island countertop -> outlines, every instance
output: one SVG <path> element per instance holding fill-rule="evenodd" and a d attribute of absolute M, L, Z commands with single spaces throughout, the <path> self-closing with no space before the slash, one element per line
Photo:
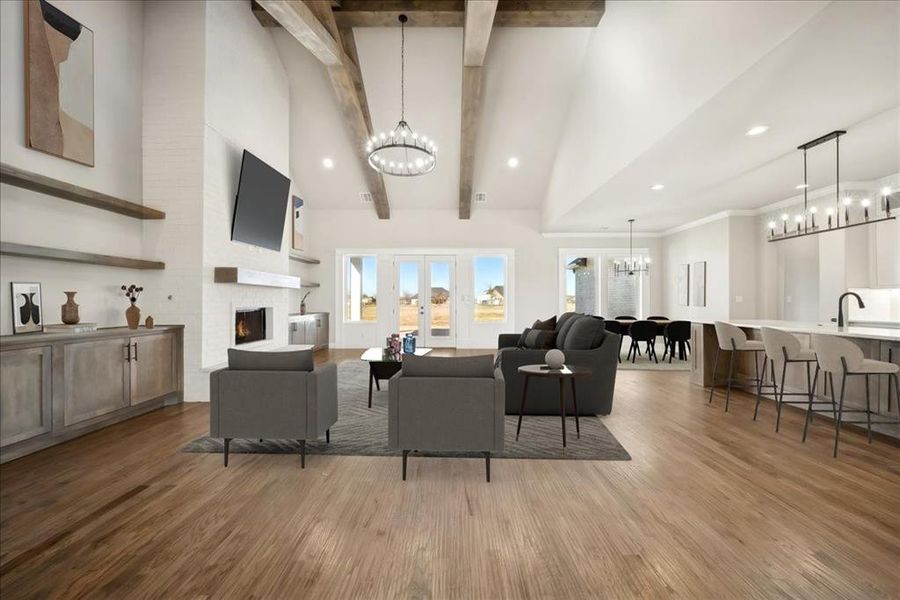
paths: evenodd
<path fill-rule="evenodd" d="M 818 333 L 852 338 L 888 341 L 900 341 L 900 328 L 895 329 L 886 327 L 871 327 L 855 325 L 839 328 L 834 323 L 822 324 L 806 322 L 775 320 L 758 320 L 738 319 L 727 321 L 739 327 L 753 329 L 759 329 L 763 327 L 772 327 L 795 333 L 809 334 Z M 701 321 L 705 324 L 714 325 L 712 321 Z"/>

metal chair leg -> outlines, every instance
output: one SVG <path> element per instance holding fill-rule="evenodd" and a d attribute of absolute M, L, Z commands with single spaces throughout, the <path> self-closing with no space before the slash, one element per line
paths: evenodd
<path fill-rule="evenodd" d="M 866 408 L 867 430 L 868 443 L 871 444 L 872 442 L 872 437 L 870 399 L 870 378 L 868 374 L 865 377 L 866 401 Z"/>
<path fill-rule="evenodd" d="M 712 380 L 709 399 L 707 404 L 711 404 L 715 387 L 717 368 L 720 353 L 721 349 L 717 347 L 716 351 L 716 355 L 714 361 L 714 365 L 712 373 Z"/>
<path fill-rule="evenodd" d="M 224 466 L 226 467 L 228 466 L 229 450 L 230 443 L 233 438 L 224 438 Z"/>
<path fill-rule="evenodd" d="M 809 425 L 812 421 L 813 411 L 813 401 L 819 373 L 819 366 L 817 363 L 814 377 L 809 388 L 809 401 L 807 413 L 805 420 L 802 442 L 805 443 L 807 437 Z"/>
<path fill-rule="evenodd" d="M 833 457 L 837 458 L 840 431 L 842 416 L 843 403 L 844 399 L 846 383 L 846 372 L 843 373 L 842 380 L 842 384 L 840 398 L 838 406 L 837 419 L 835 423 L 835 440 L 833 453 Z M 832 395 L 834 392 L 834 383 L 832 378 Z"/>
<path fill-rule="evenodd" d="M 486 476 L 486 480 L 488 483 L 491 481 L 490 472 L 490 461 L 491 457 L 490 452 L 484 452 L 485 460 Z"/>
<path fill-rule="evenodd" d="M 780 421 L 784 399 L 785 390 L 786 368 L 788 363 L 786 359 L 783 364 L 781 383 L 781 388 L 780 397 L 778 397 L 777 406 L 776 429 L 774 431 L 779 432 L 780 428 Z"/>
<path fill-rule="evenodd" d="M 758 382 L 756 403 L 755 404 L 753 420 L 756 421 L 757 419 L 759 406 L 762 398 L 761 393 L 763 383 L 765 379 L 768 366 L 768 361 L 766 360 L 766 356 L 764 353 L 763 358 L 763 370 Z M 757 362 L 757 356 L 754 352 L 754 361 Z M 757 374 L 758 372 L 758 365 L 757 367 Z"/>
<path fill-rule="evenodd" d="M 409 450 L 402 450 L 402 480 L 406 482 L 407 474 L 407 462 Z"/>
<path fill-rule="evenodd" d="M 732 386 L 733 376 L 734 362 L 736 351 L 732 349 L 731 356 L 729 362 L 729 371 L 728 376 L 726 396 L 725 411 L 727 413 L 729 408 L 730 394 Z"/>
<path fill-rule="evenodd" d="M 301 469 L 305 469 L 306 444 L 306 440 L 298 440 L 300 444 L 300 449 Z"/>

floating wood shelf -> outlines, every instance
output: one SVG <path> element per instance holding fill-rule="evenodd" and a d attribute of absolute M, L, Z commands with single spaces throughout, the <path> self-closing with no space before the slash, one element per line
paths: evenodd
<path fill-rule="evenodd" d="M 301 283 L 301 287 L 308 288 L 316 288 L 320 287 L 320 283 L 311 281 L 304 281 Z"/>
<path fill-rule="evenodd" d="M 165 219 L 165 212 L 155 209 L 51 178 L 43 175 L 19 169 L 6 164 L 0 163 L 0 182 L 26 189 L 57 197 L 62 199 L 142 220 Z"/>
<path fill-rule="evenodd" d="M 165 262 L 90 253 L 77 251 L 5 242 L 0 242 L 0 254 L 14 256 L 105 266 L 145 270 L 160 270 L 165 269 Z"/>
<path fill-rule="evenodd" d="M 290 259 L 295 261 L 307 264 L 320 264 L 321 261 L 318 259 L 291 252 L 289 255 Z"/>
<path fill-rule="evenodd" d="M 214 281 L 217 283 L 230 283 L 280 288 L 291 289 L 299 289 L 301 286 L 301 281 L 298 277 L 276 273 L 266 272 L 234 267 L 216 267 L 214 271 Z"/>

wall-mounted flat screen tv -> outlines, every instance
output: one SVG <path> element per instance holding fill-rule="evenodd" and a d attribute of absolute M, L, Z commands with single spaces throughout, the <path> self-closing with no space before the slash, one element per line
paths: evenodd
<path fill-rule="evenodd" d="M 232 225 L 232 240 L 246 243 L 277 251 L 281 251 L 291 180 L 248 151 L 244 150 Z"/>

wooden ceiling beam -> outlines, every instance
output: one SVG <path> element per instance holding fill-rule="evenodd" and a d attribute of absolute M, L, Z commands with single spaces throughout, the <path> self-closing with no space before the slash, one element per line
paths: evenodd
<path fill-rule="evenodd" d="M 342 33 L 334 19 L 331 0 L 256 0 L 259 6 L 263 9 L 325 65 L 343 120 L 347 123 L 363 175 L 379 219 L 390 219 L 390 208 L 382 175 L 369 166 L 364 144 L 371 134 L 371 122 L 358 64 L 344 48 L 351 47 L 355 55 L 355 45 L 351 39 L 349 43 L 342 40 Z"/>
<path fill-rule="evenodd" d="M 466 4 L 464 0 L 342 0 L 340 7 L 334 7 L 335 20 L 341 28 L 364 27 L 398 27 L 398 16 L 403 13 L 409 17 L 408 26 L 431 27 L 463 27 L 465 22 Z M 498 0 L 493 27 L 596 27 L 603 15 L 605 8 L 605 0 Z"/>
<path fill-rule="evenodd" d="M 475 151 L 482 104 L 483 66 L 493 23 L 498 4 L 497 0 L 470 0 L 466 3 L 463 51 L 463 66 L 462 89 L 459 213 L 459 219 L 470 219 L 474 188 L 474 167 Z"/>

